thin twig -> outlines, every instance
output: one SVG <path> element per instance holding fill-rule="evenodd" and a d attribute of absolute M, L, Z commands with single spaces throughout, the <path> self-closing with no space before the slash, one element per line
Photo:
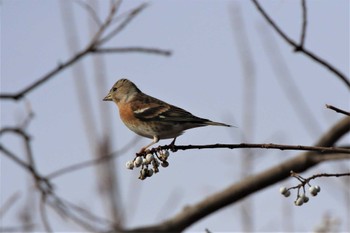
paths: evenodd
<path fill-rule="evenodd" d="M 301 47 L 293 40 L 284 33 L 266 12 L 261 6 L 260 3 L 259 4 L 257 0 L 251 0 L 254 4 L 258 10 L 266 20 L 275 30 L 285 41 L 293 47 L 295 51 L 300 52 L 306 55 L 310 58 L 319 63 L 328 69 L 332 72 L 345 83 L 345 84 L 350 90 L 350 82 L 348 79 L 348 77 L 328 62 L 325 60 L 319 57 L 310 51 L 309 51 L 303 47 Z"/>
<path fill-rule="evenodd" d="M 59 169 L 56 171 L 52 172 L 46 176 L 48 179 L 52 179 L 65 174 L 75 171 L 94 165 L 104 162 L 106 162 L 124 153 L 128 150 L 129 150 L 131 146 L 135 144 L 139 139 L 140 138 L 136 137 L 125 146 L 119 150 L 111 153 L 105 156 L 99 157 L 98 159 L 94 159 L 75 164 Z"/>
<path fill-rule="evenodd" d="M 107 219 L 105 219 L 95 215 L 87 210 L 79 206 L 72 202 L 66 200 L 62 198 L 57 196 L 58 195 L 53 195 L 54 200 L 60 202 L 60 205 L 62 205 L 67 209 L 65 210 L 69 210 L 69 215 L 66 211 L 67 216 L 70 215 L 74 215 L 73 212 L 74 210 L 77 214 L 78 213 L 81 215 L 81 219 L 79 220 L 83 221 L 82 218 L 83 217 L 85 217 L 87 224 L 89 221 L 89 223 L 93 222 L 95 226 L 98 222 L 98 224 L 108 225 L 112 225 L 116 224 L 114 222 Z M 75 218 L 79 219 L 78 217 Z"/>
<path fill-rule="evenodd" d="M 346 114 L 344 115 L 350 116 L 350 112 L 348 112 L 346 111 L 331 105 L 326 104 L 326 108 L 328 108 L 335 111 L 339 113 Z"/>
<path fill-rule="evenodd" d="M 118 7 L 116 3 L 111 2 L 110 11 L 106 18 L 104 22 L 96 33 L 93 37 L 88 47 L 86 48 L 90 50 L 102 44 L 100 39 L 102 35 L 106 29 L 110 24 L 116 12 Z"/>
<path fill-rule="evenodd" d="M 121 47 L 119 48 L 98 48 L 94 50 L 91 51 L 94 53 L 125 53 L 136 52 L 152 54 L 167 56 L 169 56 L 173 53 L 169 50 L 165 50 L 156 48 L 136 47 Z"/>
<path fill-rule="evenodd" d="M 0 210 L 0 218 L 2 218 L 6 213 L 14 204 L 19 198 L 21 195 L 21 193 L 20 192 L 16 192 L 10 196 L 4 203 L 1 207 Z"/>
<path fill-rule="evenodd" d="M 309 184 L 310 180 L 311 180 L 322 177 L 337 177 L 350 176 L 350 172 L 342 173 L 332 173 L 334 174 L 326 173 L 321 173 L 313 175 L 307 178 L 304 178 L 297 173 L 296 173 L 293 171 L 291 171 L 291 176 L 299 180 L 300 183 L 298 185 L 288 188 L 288 190 L 295 189 L 300 189 L 300 188 L 305 186 L 306 184 L 311 185 Z"/>
<path fill-rule="evenodd" d="M 1 144 L 0 145 L 0 151 L 5 155 L 16 163 L 20 166 L 23 167 L 23 168 L 31 173 L 33 172 L 33 171 L 32 167 L 25 162 L 20 159 L 13 153 L 6 148 Z"/>
<path fill-rule="evenodd" d="M 302 123 L 306 133 L 310 135 L 313 138 L 318 135 L 320 135 L 322 127 L 321 127 L 315 114 L 312 110 L 308 105 L 306 99 L 296 83 L 293 78 L 287 62 L 285 60 L 284 56 L 281 52 L 275 38 L 267 28 L 268 27 L 259 27 L 260 37 L 263 42 L 263 47 L 266 51 L 266 55 L 269 59 L 272 69 L 275 73 L 275 76 L 279 84 L 283 90 L 283 94 L 287 97 L 289 104 L 299 118 L 300 122 Z"/>
<path fill-rule="evenodd" d="M 44 227 L 46 232 L 53 232 L 49 222 L 46 210 L 46 200 L 47 196 L 46 195 L 42 193 L 42 194 L 40 202 L 40 209 L 39 207 L 40 212 L 40 216 Z"/>
<path fill-rule="evenodd" d="M 68 218 L 78 225 L 89 231 L 94 232 L 100 232 L 102 231 L 98 230 L 96 224 L 98 223 L 108 225 L 110 226 L 114 224 L 110 221 L 96 216 L 84 209 L 72 203 L 70 203 L 57 196 L 56 194 L 52 193 L 49 197 L 51 198 L 51 202 L 47 200 L 47 204 L 58 214 L 63 218 Z M 80 214 L 81 216 L 77 215 Z"/>
<path fill-rule="evenodd" d="M 47 178 L 44 177 L 39 174 L 35 166 L 34 158 L 33 157 L 30 142 L 30 137 L 26 132 L 19 128 L 11 127 L 6 127 L 0 130 L 0 136 L 6 133 L 13 133 L 17 134 L 24 140 L 27 158 L 28 158 L 28 163 L 24 161 L 19 158 L 13 153 L 2 145 L 0 143 L 0 151 L 1 151 L 9 158 L 29 172 L 32 176 L 36 184 L 38 189 L 42 192 L 50 192 L 52 188 L 52 186 Z"/>
<path fill-rule="evenodd" d="M 105 43 L 113 37 L 122 31 L 140 12 L 148 6 L 148 4 L 146 3 L 142 3 L 142 4 L 134 9 L 128 14 L 127 14 L 125 19 L 120 23 L 118 27 L 117 27 L 109 33 L 104 37 L 100 39 L 97 43 L 97 45 L 99 45 Z M 109 23 L 111 23 L 112 19 L 110 19 Z"/>
<path fill-rule="evenodd" d="M 335 177 L 350 176 L 350 172 L 346 172 L 348 173 L 332 173 L 334 174 L 326 173 L 321 173 L 310 176 L 312 177 L 307 178 L 307 180 L 310 180 L 315 179 L 321 177 Z"/>
<path fill-rule="evenodd" d="M 95 23 L 100 27 L 102 24 L 101 20 L 99 19 L 98 15 L 94 9 L 87 3 L 84 2 L 80 0 L 75 0 L 75 2 L 87 11 L 92 18 Z"/>
<path fill-rule="evenodd" d="M 300 41 L 299 48 L 303 48 L 304 46 L 305 39 L 306 35 L 307 21 L 307 13 L 306 0 L 301 0 L 302 6 L 302 25 L 301 36 Z"/>

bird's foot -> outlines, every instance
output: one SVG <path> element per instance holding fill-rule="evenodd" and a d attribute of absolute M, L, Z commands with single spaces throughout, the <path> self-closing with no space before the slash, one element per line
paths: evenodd
<path fill-rule="evenodd" d="M 172 152 L 176 152 L 178 150 L 175 148 L 175 144 L 176 138 L 172 139 L 174 140 L 169 144 L 169 147 Z"/>

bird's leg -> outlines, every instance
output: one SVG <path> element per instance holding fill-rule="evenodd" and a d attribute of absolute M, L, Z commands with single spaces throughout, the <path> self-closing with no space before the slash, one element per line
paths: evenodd
<path fill-rule="evenodd" d="M 153 139 L 153 141 L 149 144 L 144 147 L 143 146 L 139 153 L 140 154 L 146 151 L 147 148 L 153 145 L 159 141 L 159 137 L 158 136 L 154 136 Z"/>
<path fill-rule="evenodd" d="M 176 136 L 171 143 L 170 142 L 169 146 L 172 152 L 173 151 L 174 153 L 175 150 L 174 145 L 175 147 L 175 142 L 177 138 Z"/>

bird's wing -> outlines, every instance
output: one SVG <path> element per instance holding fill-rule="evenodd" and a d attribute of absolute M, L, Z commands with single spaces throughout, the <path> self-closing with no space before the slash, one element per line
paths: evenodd
<path fill-rule="evenodd" d="M 189 112 L 185 110 L 175 106 L 169 104 L 153 97 L 146 95 L 144 95 L 134 100 L 134 107 L 133 111 L 136 118 L 148 121 L 154 121 L 161 120 L 164 122 L 189 122 L 201 124 L 210 120 L 200 118 L 193 115 Z"/>

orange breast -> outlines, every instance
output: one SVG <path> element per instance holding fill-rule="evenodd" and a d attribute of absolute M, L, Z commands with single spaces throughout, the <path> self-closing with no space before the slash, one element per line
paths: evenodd
<path fill-rule="evenodd" d="M 131 110 L 130 105 L 120 104 L 121 103 L 118 104 L 120 117 L 125 125 L 131 130 L 140 135 L 145 137 L 152 138 L 157 134 L 150 125 L 134 117 L 134 113 L 132 109 Z"/>
<path fill-rule="evenodd" d="M 119 112 L 120 116 L 122 120 L 125 124 L 128 124 L 133 123 L 134 119 L 135 120 L 133 111 L 130 107 L 130 105 L 124 104 L 120 104 L 120 103 L 118 104 Z"/>

